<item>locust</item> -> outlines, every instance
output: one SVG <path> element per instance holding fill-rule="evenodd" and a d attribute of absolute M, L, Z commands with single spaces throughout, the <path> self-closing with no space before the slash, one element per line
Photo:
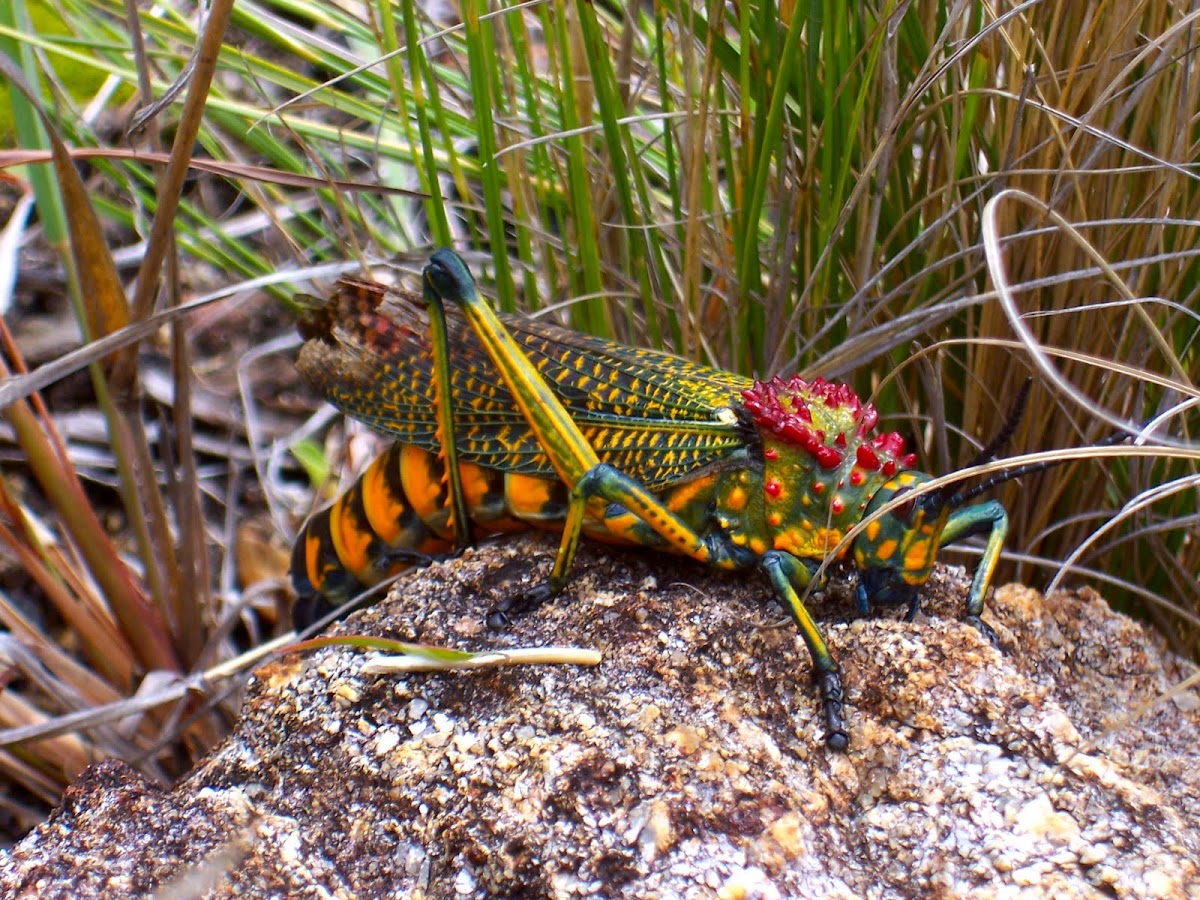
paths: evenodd
<path fill-rule="evenodd" d="M 333 405 L 394 441 L 334 503 L 308 520 L 295 543 L 291 565 L 298 621 L 306 621 L 405 568 L 446 556 L 483 537 L 532 527 L 562 533 L 548 581 L 517 600 L 531 606 L 564 590 L 581 537 L 685 556 L 716 570 L 760 570 L 806 642 L 821 703 L 827 746 L 843 751 L 849 744 L 841 670 L 801 597 L 852 526 L 869 523 L 842 554 L 858 572 L 857 607 L 864 615 L 875 604 L 906 604 L 911 619 L 941 547 L 974 535 L 985 536 L 983 552 L 966 597 L 964 620 L 994 638 L 982 618 L 985 598 L 1008 528 L 1008 516 L 999 501 L 965 504 L 980 492 L 932 491 L 901 500 L 933 477 L 917 470 L 900 433 L 876 431 L 880 413 L 845 384 L 798 377 L 758 380 L 490 309 L 463 260 L 450 249 L 438 249 L 423 270 L 421 295 L 360 279 L 343 279 L 327 303 L 315 305 L 300 326 L 306 339 L 297 366 Z M 888 513 L 872 515 L 897 500 Z"/>

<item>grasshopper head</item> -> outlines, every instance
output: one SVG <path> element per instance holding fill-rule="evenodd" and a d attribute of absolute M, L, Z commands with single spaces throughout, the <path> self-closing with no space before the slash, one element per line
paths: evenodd
<path fill-rule="evenodd" d="M 942 492 L 934 491 L 908 501 L 870 523 L 854 543 L 853 552 L 860 575 L 860 598 L 874 603 L 893 604 L 913 603 L 918 591 L 930 575 L 951 510 Z M 873 496 L 863 516 L 867 518 L 887 503 L 911 491 L 932 477 L 920 472 L 906 471 L 886 482 Z"/>

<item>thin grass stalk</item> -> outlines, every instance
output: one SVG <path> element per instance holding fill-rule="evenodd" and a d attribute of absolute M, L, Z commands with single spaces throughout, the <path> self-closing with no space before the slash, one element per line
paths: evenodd
<path fill-rule="evenodd" d="M 134 651 L 147 667 L 177 670 L 178 666 L 167 630 L 157 610 L 147 599 L 116 552 L 85 495 L 74 470 L 60 452 L 60 447 L 49 436 L 53 429 L 42 425 L 24 400 L 5 407 L 3 413 L 13 427 L 18 443 L 37 481 L 71 533 L 127 635 L 131 637 Z M 0 337 L 9 353 L 16 350 L 6 327 L 0 322 Z M 6 362 L 0 360 L 0 376 L 7 378 L 11 373 Z M 24 369 L 17 358 L 18 370 Z"/>
<path fill-rule="evenodd" d="M 572 289 L 588 298 L 584 302 L 573 306 L 570 312 L 571 323 L 574 327 L 599 336 L 610 336 L 611 330 L 607 324 L 607 310 L 601 304 L 600 298 L 603 288 L 597 230 L 591 191 L 591 178 L 580 128 L 591 112 L 590 97 L 585 107 L 581 94 L 585 86 L 576 80 L 575 66 L 577 61 L 576 47 L 571 18 L 564 0 L 553 0 L 552 32 L 559 58 L 560 96 L 559 114 L 566 134 L 563 139 L 566 147 L 570 221 L 574 229 L 564 237 L 569 237 L 578 256 L 579 279 L 572 284 Z"/>
<path fill-rule="evenodd" d="M 781 137 L 784 109 L 793 67 L 796 63 L 801 36 L 805 29 L 799 24 L 798 3 L 787 26 L 787 32 L 778 61 L 778 68 L 772 87 L 760 141 L 755 147 L 744 172 L 749 186 L 743 219 L 745 226 L 737 256 L 738 304 L 741 315 L 738 332 L 748 339 L 747 360 L 758 371 L 762 371 L 765 365 L 761 306 L 754 300 L 761 287 L 761 270 L 758 252 L 759 236 L 758 224 L 762 218 L 772 164 L 782 146 Z"/>
<path fill-rule="evenodd" d="M 48 602 L 63 618 L 64 623 L 79 637 L 86 657 L 106 679 L 127 689 L 133 686 L 133 672 L 129 662 L 133 657 L 128 646 L 108 623 L 96 618 L 93 607 L 72 596 L 48 563 L 44 548 L 32 546 L 27 533 L 24 538 L 0 523 L 0 541 L 16 559 L 30 578 L 36 583 Z M 0 618 L 8 630 L 24 634 L 27 639 L 40 633 L 5 600 L 0 600 Z M 0 486 L 10 517 L 14 511 L 6 488 L 1 481 Z"/>
<path fill-rule="evenodd" d="M 388 79 L 400 123 L 411 144 L 415 144 L 409 123 L 408 100 L 410 94 L 415 115 L 423 163 L 415 167 L 420 187 L 429 197 L 424 206 L 435 243 L 440 246 L 450 246 L 452 238 L 436 167 L 431 126 L 425 96 L 424 86 L 429 77 L 426 51 L 421 42 L 415 7 L 412 0 L 402 0 L 401 12 L 410 77 L 406 79 L 397 38 L 398 30 L 391 1 L 373 5 L 380 24 L 380 47 L 386 54 Z M 411 83 L 406 90 L 406 80 Z"/>
<path fill-rule="evenodd" d="M 59 160 L 59 179 L 55 182 L 42 167 L 35 166 L 31 179 L 48 242 L 58 250 L 66 263 L 68 284 L 78 320 L 87 332 L 106 325 L 117 327 L 121 325 L 119 308 L 103 304 L 97 312 L 109 317 L 107 321 L 93 317 L 95 308 L 82 306 L 79 299 L 82 294 L 77 281 L 80 269 L 72 263 L 68 249 L 68 229 L 63 212 L 63 167 L 71 164 L 62 160 L 61 144 L 54 140 L 45 123 L 38 121 L 40 112 L 34 104 L 32 89 L 26 85 L 40 85 L 40 69 L 33 58 L 30 46 L 7 35 L 1 38 L 6 44 L 5 50 L 12 59 L 21 59 L 27 78 L 23 81 L 10 75 L 14 90 L 10 90 L 15 123 L 23 147 L 51 148 Z M 19 7 L 6 5 L 0 12 L 0 22 L 20 33 L 21 29 L 31 31 L 27 10 L 22 3 Z M 37 440 L 34 424 L 27 408 L 12 411 L 21 421 L 29 444 L 37 444 L 40 457 L 45 459 L 50 451 L 46 442 Z M 70 227 L 70 242 L 77 247 L 81 244 L 87 245 L 86 228 Z M 64 185 L 72 190 L 73 208 L 84 195 L 78 182 L 67 177 Z M 103 377 L 98 369 L 93 367 L 91 374 L 95 386 L 102 387 Z M 109 296 L 110 292 L 104 291 L 97 296 Z"/>
<path fill-rule="evenodd" d="M 632 272 L 637 281 L 641 297 L 646 299 L 645 319 L 651 346 L 661 346 L 661 336 L 655 311 L 649 301 L 654 295 L 651 279 L 661 283 L 665 280 L 657 275 L 665 270 L 665 264 L 653 222 L 653 210 L 640 157 L 633 144 L 631 128 L 619 124 L 618 118 L 627 112 L 610 59 L 610 48 L 601 31 L 594 5 L 586 0 L 577 0 L 576 9 L 580 21 L 584 47 L 598 103 L 598 109 L 605 137 L 605 148 L 609 156 L 626 233 L 623 241 L 624 257 L 620 262 L 622 272 Z M 625 26 L 627 31 L 634 27 L 628 20 Z M 635 13 L 626 11 L 627 19 Z"/>
<path fill-rule="evenodd" d="M 125 324 L 128 315 L 122 290 L 99 228 L 99 223 L 65 146 L 44 118 L 44 137 L 49 143 L 64 207 L 72 212 L 67 221 L 71 253 L 64 257 L 70 291 L 84 334 L 106 333 Z M 139 540 L 148 577 L 156 576 L 159 556 L 150 551 L 144 504 L 137 500 L 136 456 L 130 436 L 140 429 L 140 419 L 135 412 L 125 418 L 116 414 L 109 398 L 108 383 L 97 364 L 89 367 L 93 388 L 110 429 L 121 477 L 121 490 L 129 519 Z M 131 591 L 109 593 L 109 599 L 123 625 L 132 625 L 139 631 L 161 631 L 161 638 L 149 643 L 146 651 L 157 661 L 173 665 L 175 660 L 160 616 L 146 617 L 153 608 L 144 603 L 132 581 L 121 582 Z M 40 479 L 65 477 L 50 474 L 53 469 L 71 470 L 69 464 L 52 459 L 51 449 L 25 404 L 13 404 L 6 412 L 26 453 L 36 454 L 40 464 L 33 469 Z M 62 512 L 86 531 L 76 535 L 85 550 L 91 545 L 92 563 L 107 552 L 96 542 L 107 543 L 107 537 L 91 528 L 91 523 L 71 509 Z M 0 64 L 16 92 L 33 99 L 25 80 L 1 57 Z M 115 369 L 122 368 L 122 359 L 129 359 L 128 351 L 119 351 L 113 357 Z M 50 488 L 42 480 L 42 488 L 62 500 L 67 495 Z M 152 483 L 149 506 L 159 503 L 157 491 Z M 74 503 L 84 498 L 76 480 L 72 483 L 77 494 Z M 102 584 L 107 573 L 93 570 Z M 161 581 L 150 580 L 151 586 L 161 588 Z M 148 461 L 148 451 L 139 455 Z"/>
<path fill-rule="evenodd" d="M 72 735 L 61 735 L 6 748 L 6 752 L 51 776 L 74 778 L 91 762 L 97 759 L 91 743 Z M 25 700 L 16 691 L 5 691 L 0 696 L 0 720 L 5 728 L 33 726 L 43 724 L 52 718 Z"/>
<path fill-rule="evenodd" d="M 513 124 L 519 120 L 516 91 L 513 86 L 515 65 L 513 48 L 509 39 L 508 21 L 523 14 L 523 10 L 507 8 L 502 0 L 497 0 L 488 22 L 485 46 L 492 62 L 486 71 L 489 83 L 489 94 L 495 105 L 493 120 L 496 153 L 492 163 L 496 171 L 497 183 L 503 185 L 501 217 L 505 224 L 504 252 L 511 258 L 521 259 L 519 247 L 528 243 L 527 223 L 523 216 L 519 188 L 514 186 L 514 182 L 527 180 L 533 173 L 520 165 L 523 154 L 521 149 L 512 147 L 513 142 L 522 143 L 524 136 Z M 515 309 L 517 282 L 510 276 L 510 288 Z"/>
<path fill-rule="evenodd" d="M 688 352 L 701 344 L 703 313 L 700 297 L 705 270 L 705 255 L 703 251 L 704 210 L 714 209 L 707 150 L 713 86 L 719 84 L 720 73 L 714 48 L 716 29 L 708 28 L 696 9 L 681 3 L 675 7 L 689 31 L 704 35 L 706 46 L 702 65 L 690 41 L 684 40 L 682 65 L 687 95 L 695 99 L 688 106 L 684 127 L 686 138 L 681 147 L 681 176 L 686 198 L 684 209 L 684 237 L 682 251 L 682 298 L 685 305 L 677 341 L 682 352 Z M 715 4 L 718 21 L 723 14 L 723 4 Z"/>
<path fill-rule="evenodd" d="M 497 163 L 496 129 L 491 111 L 495 102 L 489 78 L 496 66 L 492 19 L 483 25 L 480 18 L 487 13 L 486 0 L 464 0 L 462 8 L 473 108 L 477 123 L 478 151 L 489 243 L 494 264 L 498 306 L 502 311 L 511 312 L 516 310 L 513 279 L 505 249 L 507 245 L 503 215 L 501 171 Z"/>
<path fill-rule="evenodd" d="M 186 325 L 176 320 L 171 327 L 171 355 L 173 390 L 172 419 L 180 478 L 174 480 L 171 494 L 180 536 L 180 552 L 174 555 L 180 565 L 166 572 L 171 597 L 177 598 L 175 642 L 185 666 L 190 669 L 196 665 L 203 645 L 205 631 L 202 613 L 210 595 L 208 588 L 211 583 L 205 543 L 204 519 L 199 494 L 199 480 L 193 436 L 191 389 L 192 365 Z M 173 254 L 168 266 L 173 296 L 178 297 L 178 266 Z M 172 466 L 169 470 L 173 474 L 177 468 Z"/>
<path fill-rule="evenodd" d="M 20 39 L 21 35 L 33 32 L 27 4 L 22 0 L 0 4 L 0 25 L 7 30 L 0 34 L 0 53 L 19 63 L 29 85 L 40 85 L 39 77 L 40 69 L 33 54 L 34 48 L 30 43 Z M 64 254 L 67 244 L 65 218 L 58 186 L 51 172 L 43 166 L 32 166 L 27 173 L 33 191 L 40 221 L 47 241 L 59 254 Z M 40 148 L 48 146 L 48 140 L 37 110 L 32 101 L 23 91 L 8 90 L 8 100 L 19 147 Z"/>
<path fill-rule="evenodd" d="M 118 614 L 123 630 L 130 635 L 133 650 L 146 667 L 178 671 L 179 665 L 161 619 L 115 552 L 107 535 L 87 500 L 73 470 L 62 463 L 45 440 L 43 431 L 24 403 L 14 403 L 6 409 L 5 416 L 13 427 L 19 445 L 37 481 L 57 510 L 78 544 L 95 578 Z M 7 367 L 2 367 L 0 373 L 8 375 Z"/>
<path fill-rule="evenodd" d="M 171 611 L 178 646 L 188 666 L 195 660 L 202 643 L 198 597 L 195 588 L 204 568 L 202 543 L 195 530 L 200 508 L 193 460 L 189 394 L 183 370 L 187 363 L 186 343 L 177 323 L 173 328 L 175 379 L 177 457 L 184 466 L 184 492 L 175 495 L 182 502 L 176 507 L 184 548 L 182 556 L 193 570 L 182 574 L 161 495 L 150 473 L 154 471 L 141 418 L 136 356 L 130 353 L 121 354 L 113 371 L 114 407 L 123 422 L 112 426 L 124 493 L 140 498 L 142 504 L 127 502 L 128 512 L 141 544 L 148 582 L 159 603 Z M 174 250 L 174 222 L 191 155 L 200 129 L 208 88 L 214 75 L 233 0 L 217 0 L 208 9 L 168 165 L 157 188 L 155 214 L 131 304 L 133 320 L 143 320 L 150 314 L 164 259 Z M 111 328 L 96 335 L 111 333 Z"/>
<path fill-rule="evenodd" d="M 55 778 L 48 774 L 43 765 L 31 763 L 17 753 L 4 749 L 0 749 L 0 772 L 13 782 L 19 785 L 49 807 L 59 804 L 63 789 L 61 777 Z M 31 827 L 39 823 L 33 822 Z M 39 820 L 44 819 L 44 814 Z"/>
<path fill-rule="evenodd" d="M 523 275 L 523 299 L 528 309 L 537 310 L 542 304 L 539 286 L 539 272 L 547 285 L 559 285 L 562 276 L 549 225 L 563 220 L 563 205 L 558 191 L 539 189 L 535 182 L 514 172 L 515 165 L 509 164 L 509 185 L 525 214 L 515 211 L 519 221 L 527 215 L 528 220 L 519 231 L 519 256 L 526 266 Z M 542 182 L 561 183 L 557 167 L 545 142 L 547 113 L 534 53 L 538 49 L 529 31 L 525 15 L 513 15 L 506 18 L 516 71 L 512 74 L 519 88 L 524 114 L 522 122 L 527 129 L 531 147 L 522 149 L 520 158 L 528 161 L 525 170 L 540 173 Z M 552 42 L 547 42 L 540 48 L 548 54 L 546 69 L 553 72 Z M 514 88 L 512 95 L 514 104 L 519 93 Z"/>
<path fill-rule="evenodd" d="M 174 222 L 184 182 L 189 173 L 189 162 L 203 119 L 210 86 L 215 72 L 234 0 L 213 0 L 209 7 L 191 70 L 184 105 L 181 111 L 168 165 L 159 181 L 158 205 L 155 209 L 145 256 L 138 272 L 136 287 L 131 303 L 133 319 L 145 319 L 152 311 L 154 298 L 159 286 L 159 277 L 165 257 L 171 245 L 168 238 L 174 227 Z"/>
<path fill-rule="evenodd" d="M 105 637 L 91 639 L 98 647 L 97 653 L 107 665 L 97 665 L 98 673 L 61 648 L 55 640 L 55 636 L 44 633 L 40 624 L 29 620 L 6 596 L 0 595 L 0 619 L 12 639 L 19 641 L 32 653 L 53 677 L 70 686 L 87 703 L 93 705 L 116 702 L 129 688 L 133 678 L 121 675 L 120 668 L 132 669 L 133 655 L 110 622 L 102 623 L 95 631 L 106 628 L 110 646 L 104 646 Z M 55 569 L 60 572 L 67 571 L 65 560 L 55 560 Z M 116 668 L 116 676 L 109 677 L 106 668 Z M 9 542 L 9 533 L 4 536 L 5 543 Z"/>
<path fill-rule="evenodd" d="M 668 67 L 667 55 L 666 4 L 655 4 L 653 9 L 654 19 L 654 60 L 657 72 L 659 97 L 662 116 L 662 139 L 664 159 L 665 190 L 671 205 L 670 214 L 677 244 L 681 246 L 684 242 L 682 205 L 683 191 L 676 160 L 677 152 L 676 143 L 671 125 L 671 115 L 675 108 L 673 92 L 676 70 L 674 66 Z M 673 64 L 676 59 L 672 53 Z"/>
<path fill-rule="evenodd" d="M 534 67 L 528 56 L 533 50 L 524 27 L 524 15 L 518 10 L 503 16 L 506 51 L 509 57 L 508 64 L 498 67 L 497 77 L 502 83 L 499 93 L 505 103 L 504 115 L 502 164 L 512 206 L 513 240 L 521 274 L 521 296 L 527 309 L 536 309 L 540 304 L 538 281 L 538 258 L 534 249 L 535 236 L 543 230 L 539 225 L 538 205 L 533 186 L 535 179 L 529 176 L 536 172 L 546 173 L 547 169 L 538 166 L 534 156 L 521 144 L 524 136 L 516 123 L 523 123 L 531 117 L 521 108 L 522 99 L 536 94 L 538 85 L 529 83 Z"/>
<path fill-rule="evenodd" d="M 175 643 L 187 665 L 194 662 L 202 635 L 198 589 L 208 583 L 203 565 L 204 551 L 201 535 L 197 535 L 197 525 L 201 521 L 193 454 L 191 445 L 190 382 L 186 339 L 177 321 L 171 328 L 175 432 L 178 443 L 176 455 L 184 468 L 186 491 L 181 491 L 171 468 L 170 486 L 181 537 L 182 554 L 175 555 L 165 521 L 165 506 L 151 507 L 150 520 L 158 525 L 154 536 L 159 547 L 167 548 L 160 566 L 157 558 L 146 563 L 152 587 L 160 602 L 168 602 Z M 126 4 L 126 21 L 133 45 L 139 91 L 146 109 L 153 108 L 150 71 L 135 4 Z M 173 238 L 170 246 L 169 277 L 173 287 L 172 296 L 178 296 L 176 247 Z M 158 132 L 151 127 L 149 137 L 157 151 L 161 146 Z"/>

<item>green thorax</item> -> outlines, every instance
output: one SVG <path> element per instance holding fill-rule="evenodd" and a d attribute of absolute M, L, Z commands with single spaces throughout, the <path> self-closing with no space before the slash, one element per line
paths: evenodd
<path fill-rule="evenodd" d="M 797 377 L 786 380 L 777 377 L 769 382 L 757 382 L 742 394 L 743 402 L 761 436 L 763 449 L 763 523 L 773 549 L 786 551 L 800 558 L 813 559 L 824 557 L 854 524 L 860 521 L 873 495 L 898 472 L 914 465 L 915 456 L 904 452 L 904 440 L 897 432 L 875 434 L 878 414 L 873 404 L 864 404 L 848 386 L 817 379 L 809 382 Z"/>

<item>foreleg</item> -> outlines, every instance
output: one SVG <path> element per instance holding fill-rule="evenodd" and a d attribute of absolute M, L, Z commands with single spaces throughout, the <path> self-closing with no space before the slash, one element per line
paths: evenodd
<path fill-rule="evenodd" d="M 945 545 L 978 534 L 988 534 L 982 557 L 977 566 L 968 595 L 965 620 L 979 629 L 992 640 L 996 641 L 995 632 L 981 620 L 986 594 L 999 559 L 1008 528 L 1007 512 L 998 501 L 993 500 L 979 505 L 957 510 L 951 515 L 943 532 L 941 543 Z"/>

